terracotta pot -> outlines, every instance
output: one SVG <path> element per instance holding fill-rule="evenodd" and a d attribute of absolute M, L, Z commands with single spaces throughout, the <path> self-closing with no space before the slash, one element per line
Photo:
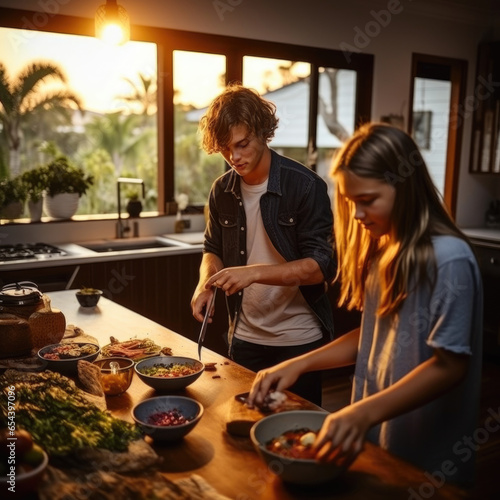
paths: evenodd
<path fill-rule="evenodd" d="M 44 196 L 44 208 L 47 215 L 54 219 L 69 219 L 77 212 L 79 201 L 79 193 L 61 193 L 54 196 Z"/>

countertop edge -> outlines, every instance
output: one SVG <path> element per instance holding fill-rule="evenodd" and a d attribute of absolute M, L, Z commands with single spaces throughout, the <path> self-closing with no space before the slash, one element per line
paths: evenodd
<path fill-rule="evenodd" d="M 69 265 L 76 265 L 129 260 L 144 259 L 156 257 L 163 257 L 196 253 L 201 252 L 203 248 L 202 244 L 197 245 L 181 246 L 158 248 L 124 251 L 116 251 L 103 253 L 84 251 L 77 255 L 72 255 L 36 260 L 8 262 L 0 262 L 0 271 L 6 271 L 23 270 L 27 268 L 36 269 L 51 267 L 59 267 Z M 63 249 L 68 248 L 63 244 L 56 245 Z M 78 246 L 78 244 L 69 244 L 71 247 Z"/>

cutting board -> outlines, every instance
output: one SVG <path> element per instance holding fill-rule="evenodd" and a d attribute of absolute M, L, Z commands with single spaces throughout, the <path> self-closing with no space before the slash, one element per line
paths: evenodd
<path fill-rule="evenodd" d="M 264 411 L 254 408 L 250 408 L 242 401 L 245 395 L 238 395 L 230 399 L 228 403 L 228 410 L 226 422 L 226 429 L 228 433 L 237 436 L 249 437 L 252 426 L 258 421 L 268 415 L 285 411 L 296 410 L 319 410 L 318 406 L 291 393 L 287 393 L 287 399 L 280 408 L 274 411 Z"/>

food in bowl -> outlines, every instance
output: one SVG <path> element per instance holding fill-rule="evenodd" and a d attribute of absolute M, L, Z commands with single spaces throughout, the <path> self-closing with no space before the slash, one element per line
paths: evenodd
<path fill-rule="evenodd" d="M 152 414 L 147 418 L 147 423 L 151 425 L 164 426 L 183 425 L 192 420 L 194 416 L 185 417 L 176 407 L 171 410 L 165 411 L 159 411 Z"/>
<path fill-rule="evenodd" d="M 173 441 L 181 439 L 189 433 L 198 423 L 203 415 L 204 409 L 201 403 L 191 398 L 183 396 L 168 395 L 149 398 L 137 404 L 132 411 L 132 416 L 134 420 L 144 433 L 157 441 Z"/>
<path fill-rule="evenodd" d="M 194 363 L 187 362 L 189 363 L 179 363 L 159 364 L 155 364 L 149 367 L 145 367 L 141 370 L 140 370 L 143 374 L 151 376 L 167 378 L 171 378 L 182 377 L 196 373 L 200 368 Z"/>
<path fill-rule="evenodd" d="M 142 381 L 151 387 L 158 391 L 175 391 L 183 389 L 197 380 L 204 370 L 204 364 L 193 358 L 177 356 L 155 356 L 139 361 L 135 366 L 135 371 Z"/>
<path fill-rule="evenodd" d="M 312 446 L 315 441 L 318 431 L 313 431 L 307 428 L 289 430 L 277 437 L 270 440 L 266 445 L 268 450 L 281 456 L 292 458 L 314 459 L 314 453 L 312 449 Z"/>
<path fill-rule="evenodd" d="M 131 384 L 134 372 L 134 361 L 127 358 L 116 358 L 104 358 L 94 361 L 95 365 L 99 366 L 100 370 L 100 382 L 105 395 L 110 396 L 114 396 L 122 394 L 127 391 Z"/>
<path fill-rule="evenodd" d="M 345 467 L 334 462 L 328 463 L 318 462 L 313 458 L 305 458 L 301 456 L 304 451 L 301 447 L 292 444 L 291 448 L 287 450 L 270 449 L 274 443 L 282 442 L 283 437 L 290 433 L 295 433 L 295 437 L 300 441 L 303 436 L 307 448 L 308 443 L 312 441 L 312 435 L 306 436 L 310 432 L 315 432 L 320 429 L 326 417 L 329 413 L 325 411 L 307 410 L 293 410 L 269 415 L 261 419 L 252 426 L 250 436 L 255 449 L 272 472 L 280 477 L 284 482 L 307 485 L 312 484 L 318 484 L 333 480 L 344 471 Z M 290 456 L 297 452 L 298 456 Z"/>
<path fill-rule="evenodd" d="M 98 289 L 92 288 L 83 288 L 75 293 L 77 299 L 79 303 L 82 307 L 95 307 L 99 301 L 101 296 L 103 295 L 103 291 Z"/>
<path fill-rule="evenodd" d="M 78 361 L 83 360 L 93 362 L 100 355 L 100 349 L 98 345 L 92 343 L 74 342 L 66 342 L 68 343 L 51 344 L 40 349 L 37 354 L 38 358 L 44 363 L 44 367 L 50 370 L 59 372 L 65 374 L 73 374 L 77 373 L 78 365 Z"/>
<path fill-rule="evenodd" d="M 45 349 L 41 356 L 45 359 L 54 360 L 58 360 L 80 358 L 97 353 L 98 349 L 98 346 L 91 344 L 79 344 L 69 343 L 67 344 L 55 344 Z"/>

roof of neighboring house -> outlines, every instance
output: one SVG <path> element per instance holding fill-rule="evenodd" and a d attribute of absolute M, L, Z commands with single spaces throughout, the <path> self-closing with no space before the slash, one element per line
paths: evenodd
<path fill-rule="evenodd" d="M 277 115 L 279 119 L 279 126 L 270 145 L 275 148 L 280 147 L 307 147 L 309 107 L 309 79 L 305 78 L 264 94 L 263 97 L 274 103 L 277 108 Z M 339 70 L 337 80 L 339 101 L 338 103 L 337 118 L 350 135 L 354 130 L 354 123 L 356 72 L 348 70 Z M 341 145 L 341 141 L 329 132 L 322 118 L 318 121 L 317 136 L 317 148 L 336 148 Z M 319 95 L 326 103 L 330 103 L 330 87 L 328 78 L 325 73 L 320 73 L 319 84 Z M 207 107 L 187 112 L 187 120 L 197 123 L 206 111 Z"/>

